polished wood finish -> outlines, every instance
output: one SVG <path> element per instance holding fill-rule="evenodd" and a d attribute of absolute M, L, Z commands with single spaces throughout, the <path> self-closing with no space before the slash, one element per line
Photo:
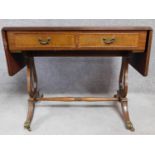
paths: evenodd
<path fill-rule="evenodd" d="M 129 62 L 131 66 L 132 66 L 140 73 L 144 76 L 147 76 L 148 75 L 149 67 L 150 57 L 150 53 L 151 49 L 152 41 L 153 30 L 149 30 L 147 34 L 146 44 L 145 51 L 142 53 L 136 54 L 132 53 L 130 56 L 130 62 Z"/>
<path fill-rule="evenodd" d="M 24 124 L 24 127 L 30 131 L 31 131 L 30 125 L 33 117 L 35 106 L 35 102 L 37 101 L 33 100 L 32 102 L 31 98 L 40 98 L 38 97 L 42 98 L 44 96 L 42 95 L 41 95 L 38 89 L 38 81 L 37 77 L 36 70 L 34 62 L 34 58 L 30 57 L 32 58 L 27 58 L 26 56 L 27 72 L 27 88 L 29 96 L 28 105 L 28 111 L 26 120 Z"/>
<path fill-rule="evenodd" d="M 23 68 L 25 67 L 25 59 L 23 55 L 24 54 L 16 54 L 18 53 L 11 54 L 11 53 L 8 46 L 8 42 L 6 34 L 6 32 L 2 30 L 2 36 L 4 47 L 6 57 L 8 70 L 8 74 L 11 76 L 15 75 L 17 73 Z"/>
<path fill-rule="evenodd" d="M 144 76 L 147 76 L 148 72 L 149 61 L 150 55 L 150 50 L 152 39 L 152 28 L 150 27 L 6 27 L 2 29 L 3 38 L 8 69 L 9 75 L 12 76 L 16 74 L 19 71 L 26 65 L 24 55 L 22 49 L 27 48 L 29 49 L 26 49 L 30 51 L 34 50 L 33 55 L 40 56 L 59 56 L 59 53 L 54 52 L 56 51 L 60 52 L 60 56 L 94 56 L 111 56 L 124 55 L 124 51 L 126 51 L 130 52 L 130 59 L 129 64 L 133 66 L 136 70 Z M 11 46 L 9 42 L 8 44 L 8 34 L 12 33 L 15 34 L 20 32 L 21 33 L 46 33 L 57 33 L 55 32 L 64 33 L 72 33 L 76 34 L 95 33 L 117 33 L 121 34 L 124 33 L 139 34 L 143 34 L 141 38 L 138 34 L 139 41 L 138 42 L 137 47 L 116 47 L 112 47 L 112 45 L 104 47 L 100 47 L 98 43 L 98 47 L 80 47 L 81 44 L 77 42 L 79 42 L 77 35 L 75 35 L 75 41 L 76 47 L 54 47 L 50 48 L 46 47 L 42 47 L 40 51 L 38 46 L 37 50 L 34 47 L 21 47 L 21 45 L 18 45 L 14 43 L 10 43 L 12 44 Z M 122 50 L 122 54 L 121 52 L 114 52 L 116 49 L 120 51 Z M 146 32 L 146 40 L 144 40 L 144 35 Z M 91 52 L 90 54 L 89 51 L 95 51 L 95 53 Z M 109 50 L 109 54 L 108 55 L 107 50 Z M 126 43 L 131 44 L 130 43 L 129 41 Z M 12 49 L 11 51 L 10 49 L 10 45 Z M 42 52 L 46 50 L 48 52 Z M 133 43 L 130 45 L 134 45 L 134 43 Z M 144 42 L 145 44 L 145 49 L 144 46 Z M 12 48 L 15 48 L 14 51 Z M 46 39 L 48 38 L 44 38 L 42 39 Z M 15 50 L 16 48 L 19 50 Z M 35 38 L 38 39 L 40 38 Z M 77 52 L 72 52 L 75 51 Z"/>
<path fill-rule="evenodd" d="M 9 45 L 9 51 L 15 53 L 22 50 L 26 51 L 27 50 L 40 50 L 38 51 L 45 50 L 62 50 L 60 49 L 67 50 L 81 50 L 85 49 L 90 50 L 94 49 L 97 50 L 130 50 L 141 51 L 143 52 L 145 48 L 147 32 L 146 31 L 126 32 L 119 31 L 113 32 L 107 32 L 102 31 L 98 33 L 94 32 L 89 33 L 85 32 L 81 33 L 77 31 L 69 32 L 47 32 L 49 31 L 41 32 L 43 31 L 29 32 L 31 31 L 25 32 L 19 31 L 17 32 L 11 31 L 7 33 L 7 34 Z M 109 43 L 105 42 L 104 39 L 108 39 L 110 38 L 115 39 L 113 42 Z M 45 44 L 41 44 L 40 40 L 42 40 Z"/>
<path fill-rule="evenodd" d="M 23 126 L 30 131 L 30 128 L 33 117 L 35 106 L 35 102 L 40 101 L 65 101 L 63 102 L 82 101 L 92 102 L 99 101 L 117 101 L 121 104 L 123 117 L 126 128 L 134 132 L 134 128 L 131 122 L 129 115 L 127 94 L 128 92 L 128 70 L 129 64 L 133 66 L 136 70 L 144 76 L 147 76 L 149 63 L 150 54 L 152 38 L 152 29 L 149 27 L 45 27 L 8 27 L 2 29 L 3 40 L 7 62 L 9 74 L 10 76 L 14 75 L 19 71 L 26 65 L 27 69 L 27 87 L 29 96 L 28 105 L 28 111 L 26 120 Z M 119 88 L 116 95 L 113 97 L 44 97 L 39 93 L 37 75 L 34 61 L 34 57 L 49 57 L 69 57 L 67 56 L 75 57 L 83 56 L 84 57 L 115 57 L 122 57 L 122 62 L 119 79 Z"/>
<path fill-rule="evenodd" d="M 19 50 L 50 50 L 55 48 L 59 49 L 64 48 L 75 48 L 76 46 L 75 38 L 75 34 L 74 33 L 56 32 L 8 32 L 8 37 L 9 47 L 10 51 L 14 51 L 15 52 Z M 48 40 L 49 39 L 50 39 L 49 43 L 45 44 L 41 44 L 40 40 L 44 41 L 44 42 Z"/>
<path fill-rule="evenodd" d="M 146 37 L 147 33 L 146 31 L 128 32 L 119 32 L 121 31 L 113 32 L 108 32 L 104 31 L 106 32 L 94 33 L 80 33 L 79 36 L 79 48 L 87 48 L 85 47 L 94 48 L 94 46 L 97 50 L 97 48 L 101 48 L 105 50 L 131 50 L 140 51 L 144 51 L 145 47 Z M 111 42 L 105 42 L 106 39 L 115 39 Z"/>
<path fill-rule="evenodd" d="M 138 31 L 151 30 L 153 29 L 149 26 L 111 26 L 113 27 L 109 26 L 108 27 L 104 26 L 88 26 L 80 27 L 82 26 L 75 27 L 77 26 L 71 27 L 67 26 L 65 27 L 5 27 L 1 30 L 8 31 L 18 31 L 16 30 L 21 31 L 113 31 L 117 30 L 124 31 L 128 30 L 131 31 Z"/>
<path fill-rule="evenodd" d="M 126 128 L 132 131 L 134 131 L 134 128 L 131 121 L 129 116 L 128 105 L 127 95 L 128 89 L 128 81 L 127 83 L 128 76 L 128 72 L 129 56 L 126 56 L 122 58 L 122 62 L 119 80 L 119 88 L 117 94 L 112 97 L 106 98 L 108 97 L 43 97 L 43 95 L 40 95 L 37 85 L 37 76 L 34 61 L 33 57 L 30 57 L 26 55 L 27 59 L 27 85 L 29 96 L 28 105 L 28 109 L 27 118 L 24 124 L 24 127 L 30 131 L 31 131 L 31 128 L 30 128 L 33 117 L 35 105 L 35 102 L 40 101 L 62 101 L 66 102 L 85 101 L 89 102 L 106 101 L 119 101 L 121 104 L 123 115 L 123 117 Z"/>
<path fill-rule="evenodd" d="M 123 113 L 123 118 L 127 129 L 132 130 L 130 131 L 134 131 L 135 130 L 129 116 L 128 105 L 127 92 L 128 94 L 128 69 L 129 59 L 128 57 L 124 57 L 122 58 L 122 62 L 121 69 L 119 79 L 119 88 L 117 94 L 117 95 L 113 96 L 119 99 L 118 100 L 120 101 Z"/>
<path fill-rule="evenodd" d="M 33 101 L 60 101 L 69 102 L 82 101 L 91 102 L 95 102 L 100 101 L 98 102 L 103 101 L 118 101 L 118 99 L 113 97 L 113 98 L 98 97 L 45 97 L 43 98 L 34 98 L 36 99 L 32 98 L 30 99 Z"/>

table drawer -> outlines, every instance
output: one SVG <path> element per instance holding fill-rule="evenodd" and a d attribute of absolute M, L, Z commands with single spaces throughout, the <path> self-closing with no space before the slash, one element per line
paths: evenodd
<path fill-rule="evenodd" d="M 53 32 L 17 32 L 8 32 L 8 36 L 9 48 L 11 50 L 49 50 L 53 48 L 73 48 L 76 46 L 75 41 L 75 36 L 73 33 Z"/>
<path fill-rule="evenodd" d="M 107 50 L 143 50 L 145 49 L 146 39 L 147 34 L 146 31 L 140 31 L 138 32 L 114 32 L 96 33 L 81 33 L 79 36 L 79 48 L 99 48 Z"/>
<path fill-rule="evenodd" d="M 43 31 L 39 32 L 29 31 L 25 32 L 21 31 L 11 31 L 7 33 L 9 45 L 9 50 L 12 51 L 33 50 L 86 50 L 127 50 L 144 51 L 146 43 L 147 32 L 145 31 L 129 31 L 125 32 L 120 31 L 112 32 L 107 31 L 95 32 L 80 32 L 76 31 L 66 32 L 59 32 Z"/>

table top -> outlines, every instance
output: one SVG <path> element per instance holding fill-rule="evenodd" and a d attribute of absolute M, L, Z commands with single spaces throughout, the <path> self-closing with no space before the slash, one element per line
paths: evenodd
<path fill-rule="evenodd" d="M 152 28 L 148 26 L 118 26 L 106 27 L 102 26 L 98 27 L 89 26 L 91 27 L 85 26 L 81 27 L 66 27 L 62 26 L 64 27 L 4 27 L 2 30 L 3 43 L 4 45 L 7 63 L 8 67 L 9 75 L 14 75 L 19 71 L 26 65 L 25 60 L 25 56 L 21 53 L 12 53 L 10 52 L 8 38 L 7 33 L 11 31 L 16 32 L 23 32 L 27 31 L 31 33 L 31 32 L 42 31 L 78 31 L 80 32 L 91 31 L 99 33 L 101 32 L 112 31 L 121 32 L 127 31 L 133 33 L 130 31 L 135 31 L 139 32 L 143 31 L 147 33 L 146 40 L 146 45 L 144 51 L 141 53 L 130 53 L 130 65 L 132 66 L 140 73 L 144 76 L 147 76 L 150 58 L 150 54 L 152 38 Z M 108 54 L 103 48 L 104 52 L 97 52 L 99 51 L 93 49 L 95 53 L 94 55 L 90 48 L 90 51 L 81 52 L 79 51 L 74 52 L 74 50 L 69 52 L 70 51 L 60 51 L 60 53 L 55 51 L 53 51 L 53 56 L 63 56 L 67 56 L 66 53 L 69 56 L 92 56 L 92 57 L 97 55 L 100 56 L 122 56 L 128 52 L 126 51 L 122 52 L 118 51 L 108 51 Z M 36 55 L 46 56 L 47 50 L 46 52 L 36 51 L 29 51 L 29 53 Z M 85 52 L 85 55 L 81 54 Z M 52 57 L 52 53 L 51 51 L 51 55 Z"/>
<path fill-rule="evenodd" d="M 100 26 L 99 27 L 91 26 L 87 27 L 89 26 L 77 26 L 79 27 L 75 26 L 70 27 L 66 26 L 59 27 L 55 27 L 51 26 L 53 27 L 5 27 L 1 30 L 4 31 L 21 31 L 19 30 L 26 31 L 24 30 L 33 31 L 38 31 L 53 30 L 66 31 L 64 30 L 71 31 L 83 31 L 88 30 L 86 31 L 90 30 L 99 31 L 104 30 L 102 31 L 106 30 L 104 31 L 113 30 L 132 30 L 130 31 L 135 30 L 152 30 L 152 27 L 148 26 L 112 26 L 108 27 Z"/>

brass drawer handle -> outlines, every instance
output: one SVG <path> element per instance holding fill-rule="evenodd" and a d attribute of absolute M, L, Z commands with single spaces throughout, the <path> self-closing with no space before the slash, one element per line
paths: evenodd
<path fill-rule="evenodd" d="M 49 36 L 47 39 L 43 39 L 39 38 L 38 40 L 41 45 L 47 45 L 51 42 L 51 38 Z"/>
<path fill-rule="evenodd" d="M 115 42 L 117 40 L 114 38 L 103 38 L 103 42 L 106 44 L 111 44 Z"/>

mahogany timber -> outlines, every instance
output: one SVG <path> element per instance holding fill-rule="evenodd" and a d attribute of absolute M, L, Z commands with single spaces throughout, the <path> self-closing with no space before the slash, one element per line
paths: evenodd
<path fill-rule="evenodd" d="M 126 52 L 130 53 L 130 58 L 129 63 L 140 73 L 144 76 L 147 76 L 148 72 L 149 61 L 150 55 L 150 49 L 152 38 L 152 27 L 6 27 L 2 29 L 3 40 L 4 42 L 5 52 L 7 61 L 9 76 L 13 76 L 25 66 L 25 58 L 23 53 L 28 49 L 28 52 L 33 51 L 33 56 L 37 55 L 44 56 L 59 56 L 59 51 L 61 56 L 100 56 L 123 56 Z M 92 36 L 86 35 L 85 38 L 81 39 L 75 35 L 75 41 L 73 38 L 68 40 L 69 39 L 63 39 L 63 42 L 58 49 L 58 43 L 60 43 L 59 38 L 56 39 L 54 44 L 49 46 L 49 48 L 40 46 L 38 48 L 38 41 L 36 46 L 30 46 L 29 43 L 31 39 L 30 38 L 26 38 L 28 46 L 21 46 L 22 41 L 18 40 L 16 45 L 12 47 L 9 39 L 8 34 L 14 34 L 19 32 L 26 33 L 30 33 L 31 35 L 35 32 L 36 33 L 62 33 L 87 34 L 97 34 L 92 38 Z M 122 37 L 120 37 L 121 42 L 115 42 L 109 45 L 105 45 L 101 40 L 103 32 L 106 33 L 118 33 L 119 37 L 124 33 L 131 34 L 126 36 L 123 40 L 128 40 L 124 43 L 121 41 Z M 97 40 L 101 41 L 96 41 L 95 45 L 93 45 L 93 39 L 94 41 L 97 35 Z M 137 44 L 135 39 L 136 37 L 140 38 Z M 13 54 L 12 48 L 16 48 Z M 130 35 L 132 36 L 131 39 L 127 39 Z M 132 34 L 137 34 L 135 38 L 133 35 Z M 111 51 L 108 55 L 108 50 Z M 47 39 L 46 37 L 40 39 Z M 48 54 L 45 50 L 50 52 Z M 113 38 L 113 35 L 109 36 Z M 57 49 L 58 53 L 55 52 Z M 11 46 L 11 50 L 10 49 Z"/>
<path fill-rule="evenodd" d="M 34 32 L 29 31 L 25 32 L 21 31 L 15 32 L 10 30 L 7 34 L 8 37 L 9 47 L 10 52 L 16 53 L 16 52 L 24 50 L 24 51 L 33 50 L 41 51 L 42 50 L 103 50 L 133 50 L 138 52 L 139 51 L 143 52 L 145 48 L 147 32 L 145 31 L 137 31 L 133 32 L 123 31 L 101 31 L 97 33 L 98 32 L 89 32 L 71 31 L 67 32 L 63 31 L 59 32 L 39 31 L 32 31 Z M 103 39 L 110 38 L 116 39 L 112 42 L 106 43 Z M 44 41 L 44 44 L 40 44 L 40 40 Z M 51 39 L 46 43 L 47 39 Z"/>

